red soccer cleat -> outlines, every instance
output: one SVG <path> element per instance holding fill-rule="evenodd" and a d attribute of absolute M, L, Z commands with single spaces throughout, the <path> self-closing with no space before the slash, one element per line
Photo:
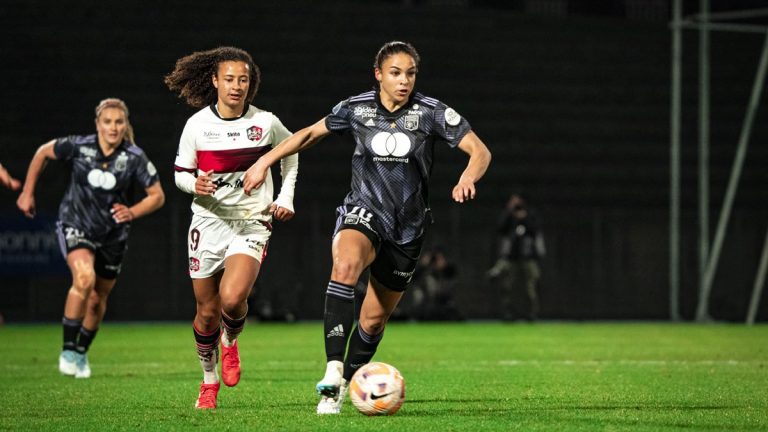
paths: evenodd
<path fill-rule="evenodd" d="M 209 384 L 201 383 L 199 395 L 194 408 L 201 409 L 213 409 L 217 407 L 217 395 L 220 388 L 220 383 L 213 384 Z"/>
<path fill-rule="evenodd" d="M 226 347 L 222 341 L 220 346 L 221 350 L 221 357 L 222 367 L 221 374 L 223 383 L 230 387 L 237 385 L 240 379 L 241 372 L 239 354 L 236 339 L 234 343 L 231 347 Z"/>

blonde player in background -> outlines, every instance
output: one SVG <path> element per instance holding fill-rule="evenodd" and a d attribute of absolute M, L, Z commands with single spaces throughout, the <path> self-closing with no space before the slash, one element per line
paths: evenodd
<path fill-rule="evenodd" d="M 116 283 L 127 247 L 131 221 L 156 211 L 164 204 L 165 196 L 155 167 L 135 141 L 126 104 L 121 99 L 109 98 L 101 101 L 95 110 L 96 135 L 72 135 L 52 140 L 40 146 L 30 163 L 22 191 L 17 200 L 17 206 L 27 217 L 33 218 L 36 212 L 35 191 L 38 180 L 49 160 L 60 160 L 71 170 L 70 183 L 59 207 L 57 230 L 59 242 L 72 275 L 72 285 L 67 294 L 62 322 L 63 326 L 63 348 L 59 358 L 59 369 L 62 374 L 83 378 L 92 376 L 87 352 L 105 315 L 108 297 Z M 146 196 L 137 202 L 130 202 L 128 197 L 136 185 L 144 189 Z"/>

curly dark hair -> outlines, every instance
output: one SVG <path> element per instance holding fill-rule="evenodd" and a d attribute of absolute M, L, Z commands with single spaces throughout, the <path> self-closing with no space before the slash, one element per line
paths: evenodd
<path fill-rule="evenodd" d="M 226 61 L 242 61 L 248 64 L 250 72 L 250 86 L 245 99 L 246 103 L 250 103 L 256 95 L 260 82 L 260 70 L 253 60 L 249 53 L 244 50 L 233 47 L 219 47 L 214 49 L 192 53 L 177 60 L 174 70 L 164 78 L 164 82 L 172 92 L 178 93 L 179 97 L 185 99 L 188 105 L 197 108 L 202 108 L 216 102 L 218 93 L 212 83 L 211 77 L 217 73 L 219 64 Z"/>
<path fill-rule="evenodd" d="M 404 53 L 410 55 L 414 60 L 417 70 L 420 62 L 420 57 L 414 46 L 409 43 L 400 41 L 391 41 L 384 44 L 377 53 L 375 59 L 373 67 L 376 69 L 380 69 L 387 58 L 398 53 Z"/>

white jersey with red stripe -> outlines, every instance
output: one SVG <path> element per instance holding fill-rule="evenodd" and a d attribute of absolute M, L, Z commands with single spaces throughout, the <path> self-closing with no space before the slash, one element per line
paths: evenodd
<path fill-rule="evenodd" d="M 210 196 L 195 195 L 191 207 L 195 214 L 204 217 L 214 217 L 224 219 L 251 219 L 271 221 L 270 206 L 273 202 L 273 182 L 269 170 L 262 186 L 246 195 L 243 189 L 243 176 L 246 170 L 263 155 L 291 134 L 274 114 L 249 105 L 247 110 L 240 118 L 222 119 L 213 105 L 201 110 L 189 118 L 182 133 L 175 163 L 175 171 L 192 173 L 196 175 L 213 170 L 212 178 L 218 189 Z M 274 202 L 293 211 L 293 192 L 298 169 L 298 158 L 286 157 L 281 163 L 283 181 L 280 194 Z"/>

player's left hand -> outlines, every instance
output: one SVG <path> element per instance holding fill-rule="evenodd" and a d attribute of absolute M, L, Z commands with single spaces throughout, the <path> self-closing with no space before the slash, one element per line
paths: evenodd
<path fill-rule="evenodd" d="M 128 207 L 123 204 L 117 203 L 112 206 L 111 212 L 113 219 L 117 224 L 131 222 L 134 218 L 133 214 L 129 207 Z"/>
<path fill-rule="evenodd" d="M 270 207 L 270 211 L 274 217 L 276 219 L 282 222 L 285 222 L 293 218 L 295 212 L 283 207 L 278 206 L 277 204 L 273 203 Z"/>
<path fill-rule="evenodd" d="M 458 184 L 453 188 L 452 193 L 452 197 L 457 203 L 462 203 L 466 200 L 475 199 L 476 191 L 474 183 L 470 181 L 464 181 L 460 180 Z"/>

